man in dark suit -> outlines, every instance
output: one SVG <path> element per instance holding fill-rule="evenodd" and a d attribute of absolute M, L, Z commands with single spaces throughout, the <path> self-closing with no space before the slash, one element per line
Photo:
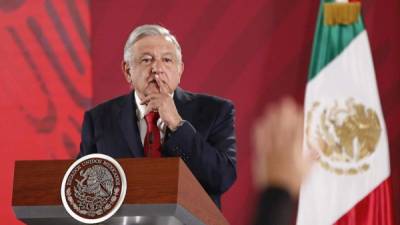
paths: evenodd
<path fill-rule="evenodd" d="M 93 153 L 102 153 L 116 158 L 129 157 L 181 157 L 216 204 L 220 207 L 220 196 L 232 185 L 236 178 L 236 143 L 234 127 L 234 108 L 231 102 L 221 98 L 205 95 L 190 93 L 178 87 L 183 70 L 181 49 L 175 37 L 166 29 L 157 25 L 144 25 L 135 29 L 130 35 L 125 46 L 122 67 L 126 79 L 133 91 L 126 95 L 110 100 L 95 107 L 85 113 L 82 130 L 82 138 L 79 157 Z"/>

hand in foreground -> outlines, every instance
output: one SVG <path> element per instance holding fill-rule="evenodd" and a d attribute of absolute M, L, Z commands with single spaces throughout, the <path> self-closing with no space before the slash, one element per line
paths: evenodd
<path fill-rule="evenodd" d="M 262 116 L 255 123 L 253 138 L 253 142 L 255 146 L 253 165 L 253 176 L 256 187 L 260 189 L 264 189 L 268 186 L 278 186 L 287 189 L 293 197 L 297 197 L 301 182 L 308 171 L 312 160 L 304 157 L 302 153 L 303 127 L 303 112 L 301 108 L 297 106 L 294 100 L 286 98 L 277 104 L 268 106 Z"/>
<path fill-rule="evenodd" d="M 179 114 L 176 108 L 173 98 L 170 97 L 169 92 L 169 88 L 167 84 L 160 79 L 159 75 L 155 75 L 155 79 L 160 90 L 160 93 L 154 93 L 147 96 L 142 100 L 142 105 L 147 105 L 146 109 L 146 113 L 152 111 L 158 111 L 159 114 L 162 121 L 167 125 L 170 130 L 175 130 L 182 119 Z"/>

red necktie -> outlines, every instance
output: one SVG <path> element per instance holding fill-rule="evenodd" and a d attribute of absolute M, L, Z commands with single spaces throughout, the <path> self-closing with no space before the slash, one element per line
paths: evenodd
<path fill-rule="evenodd" d="M 145 156 L 150 157 L 161 157 L 161 148 L 160 131 L 157 125 L 157 122 L 159 118 L 159 116 L 158 112 L 149 112 L 145 117 L 147 128 L 146 135 L 144 141 L 144 150 Z"/>

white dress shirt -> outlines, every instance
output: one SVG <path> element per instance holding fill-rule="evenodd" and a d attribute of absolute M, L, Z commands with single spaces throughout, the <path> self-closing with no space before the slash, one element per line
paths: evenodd
<path fill-rule="evenodd" d="M 141 101 L 136 92 L 134 94 L 135 98 L 136 106 L 137 123 L 139 130 L 142 143 L 143 145 L 144 143 L 144 141 L 147 130 L 147 124 L 145 118 L 146 106 L 144 105 L 140 105 Z M 160 135 L 161 143 L 163 143 L 164 138 L 166 130 L 166 124 L 159 118 L 157 122 L 157 125 L 160 130 Z M 173 97 L 173 94 L 170 96 Z"/>

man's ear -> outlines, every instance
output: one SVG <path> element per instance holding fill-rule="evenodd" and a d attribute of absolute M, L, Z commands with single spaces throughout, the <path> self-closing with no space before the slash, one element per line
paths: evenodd
<path fill-rule="evenodd" d="M 179 74 L 179 79 L 181 79 L 184 69 L 184 63 L 182 62 L 181 61 L 180 65 L 179 69 L 180 67 Z"/>
<path fill-rule="evenodd" d="M 129 64 L 127 63 L 123 60 L 121 63 L 121 68 L 123 72 L 125 78 L 128 83 L 131 83 L 132 82 L 131 77 Z"/>

